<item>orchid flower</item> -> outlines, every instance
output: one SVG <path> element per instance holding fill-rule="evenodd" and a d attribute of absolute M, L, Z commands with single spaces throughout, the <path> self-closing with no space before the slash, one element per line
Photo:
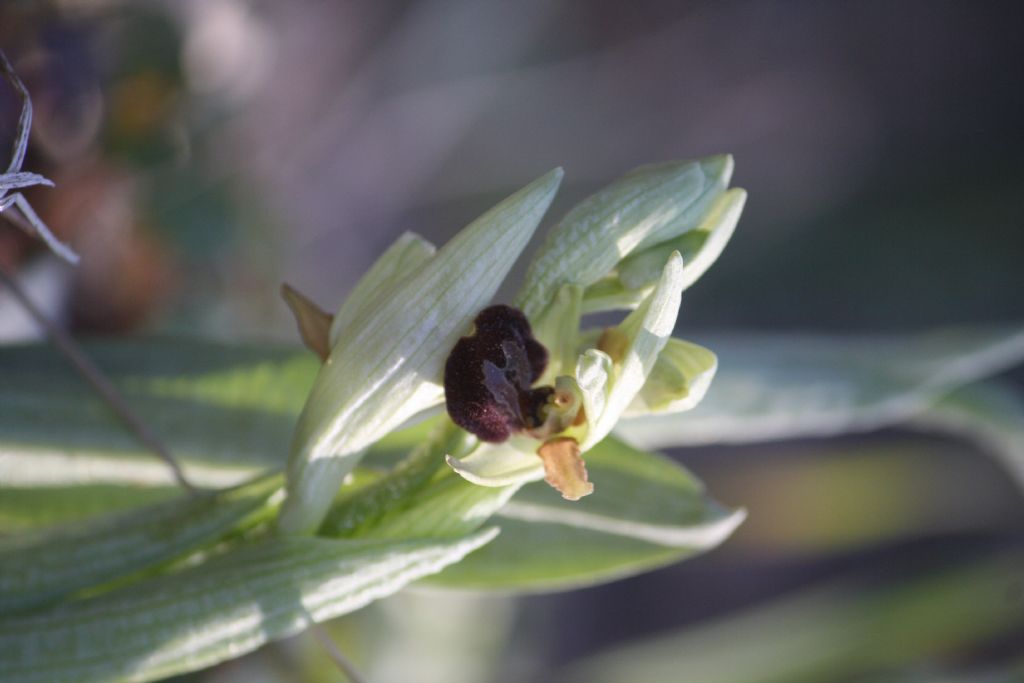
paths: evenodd
<path fill-rule="evenodd" d="M 550 351 L 551 361 L 526 388 L 533 397 L 549 392 L 548 405 L 530 419 L 548 428 L 528 424 L 515 436 L 499 443 L 483 443 L 466 458 L 448 458 L 450 466 L 467 480 L 483 486 L 505 486 L 543 478 L 570 500 L 592 493 L 582 455 L 609 434 L 622 416 L 679 412 L 695 407 L 707 389 L 718 365 L 714 353 L 693 343 L 671 338 L 683 292 L 717 259 L 737 224 L 745 199 L 744 190 L 726 190 L 732 171 L 732 157 L 720 156 L 692 162 L 679 162 L 639 168 L 578 205 L 555 227 L 528 270 L 525 283 L 517 301 L 530 322 L 537 341 Z M 633 308 L 623 322 L 601 331 L 579 329 L 584 313 Z M 448 412 L 456 417 L 449 396 Z"/>
<path fill-rule="evenodd" d="M 536 229 L 553 198 L 563 174 L 558 168 L 509 197 L 464 229 L 440 250 L 412 233 L 403 234 L 370 269 L 335 315 L 327 314 L 289 286 L 283 289 L 304 341 L 324 362 L 296 428 L 287 471 L 287 495 L 279 522 L 287 532 L 311 532 L 317 527 L 347 474 L 356 466 L 367 447 L 415 416 L 444 402 L 450 420 L 476 437 L 468 451 L 447 461 L 465 479 L 484 486 L 511 486 L 544 477 L 567 498 L 576 499 L 591 492 L 582 455 L 607 435 L 622 415 L 680 411 L 696 405 L 715 372 L 715 355 L 699 346 L 671 339 L 682 292 L 716 259 L 733 230 L 746 197 L 742 190 L 726 190 L 733 169 L 730 156 L 641 167 L 579 204 L 556 225 L 531 264 L 515 306 L 487 305 Z M 632 310 L 621 323 L 602 331 L 581 329 L 581 317 L 588 312 Z"/>

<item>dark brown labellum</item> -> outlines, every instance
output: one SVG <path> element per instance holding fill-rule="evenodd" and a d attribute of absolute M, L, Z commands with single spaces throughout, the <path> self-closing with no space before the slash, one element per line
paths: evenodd
<path fill-rule="evenodd" d="M 474 334 L 458 341 L 449 356 L 445 368 L 444 383 L 448 413 L 456 424 L 486 442 L 502 442 L 515 432 L 538 427 L 543 421 L 542 410 L 547 404 L 554 390 L 550 387 L 531 388 L 543 373 L 548 363 L 548 351 L 534 338 L 525 314 L 507 305 L 495 305 L 482 310 L 476 318 Z"/>

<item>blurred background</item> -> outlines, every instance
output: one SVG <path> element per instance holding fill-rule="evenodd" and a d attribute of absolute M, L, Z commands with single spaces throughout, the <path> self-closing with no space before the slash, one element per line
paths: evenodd
<path fill-rule="evenodd" d="M 473 1 L 369 2 L 202 0 L 5 2 L 0 3 L 0 44 L 32 93 L 36 118 L 26 169 L 44 174 L 57 184 L 25 193 L 46 222 L 83 255 L 76 271 L 53 263 L 20 230 L 0 226 L 0 263 L 18 272 L 37 300 L 79 335 L 184 334 L 233 340 L 297 340 L 293 324 L 276 291 L 285 280 L 333 310 L 376 256 L 404 229 L 441 243 L 493 203 L 556 165 L 567 177 L 547 222 L 630 168 L 648 162 L 729 152 L 736 156 L 735 184 L 751 197 L 736 235 L 720 261 L 684 298 L 678 332 L 686 338 L 710 330 L 910 331 L 942 325 L 1024 321 L 1024 46 L 1019 2 L 701 2 Z M 1024 497 L 998 464 L 963 441 L 890 431 L 842 439 L 680 450 L 671 454 L 700 476 L 719 501 L 750 509 L 749 520 L 724 547 L 695 560 L 606 586 L 520 601 L 403 597 L 332 627 L 357 661 L 377 653 L 424 668 L 432 650 L 395 630 L 398 611 L 449 623 L 449 648 L 463 648 L 483 681 L 556 680 L 569 665 L 608 649 L 685 630 L 727 653 L 756 644 L 760 630 L 738 619 L 762 613 L 767 630 L 795 615 L 826 627 L 897 580 L 931 580 L 966 558 L 1024 544 Z M 931 650 L 899 649 L 867 675 L 856 667 L 802 680 L 1024 680 L 1024 632 L 1018 627 L 991 633 L 968 623 Z M 321 651 L 300 638 L 187 680 L 337 680 Z M 0 293 L 0 338 L 12 340 L 36 334 Z M 1017 576 L 978 594 L 1024 606 L 1024 565 Z M 0 136 L 11 140 L 19 104 L 7 88 L 0 90 Z M 930 584 L 925 604 L 947 615 L 943 601 L 960 582 Z M 892 626 L 883 599 L 869 621 L 874 630 Z M 798 680 L 763 670 L 735 680 Z"/>

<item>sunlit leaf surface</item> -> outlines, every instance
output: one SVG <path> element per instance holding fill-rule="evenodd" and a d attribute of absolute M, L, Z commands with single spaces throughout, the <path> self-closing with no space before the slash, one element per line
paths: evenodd
<path fill-rule="evenodd" d="M 283 468 L 294 423 L 320 363 L 313 354 L 288 347 L 256 345 L 235 346 L 195 340 L 143 339 L 87 343 L 85 350 L 121 391 L 132 410 L 160 437 L 197 485 L 224 485 L 236 483 L 266 467 Z M 0 348 L 0 486 L 55 485 L 78 482 L 154 485 L 173 483 L 169 470 L 121 425 L 110 409 L 56 352 L 46 344 Z"/>
<path fill-rule="evenodd" d="M 640 418 L 619 423 L 618 433 L 637 446 L 652 448 L 694 444 L 755 442 L 800 436 L 820 436 L 873 429 L 905 420 L 921 412 L 950 389 L 1013 367 L 1024 359 L 1024 331 L 1020 327 L 995 329 L 948 329 L 916 334 L 863 336 L 787 335 L 748 333 L 696 336 L 695 340 L 717 353 L 719 370 L 702 403 L 686 414 Z"/>
<path fill-rule="evenodd" d="M 251 543 L 197 567 L 166 575 L 91 599 L 66 604 L 46 612 L 20 617 L 0 618 L 0 659 L 5 683 L 81 683 L 154 680 L 197 669 L 240 656 L 269 641 L 298 633 L 313 621 L 321 621 L 353 611 L 451 563 L 493 538 L 494 529 L 457 539 L 441 541 L 395 542 L 342 541 L 317 538 L 277 538 Z"/>
<path fill-rule="evenodd" d="M 80 589 L 90 587 L 172 559 L 213 540 L 238 527 L 248 516 L 256 515 L 268 502 L 268 498 L 282 487 L 282 477 L 271 475 L 234 489 L 212 492 L 202 492 L 194 496 L 180 494 L 177 498 L 129 512 L 79 524 L 73 522 L 40 532 L 20 534 L 0 540 L 0 614 L 10 614 L 17 610 L 39 606 L 67 596 Z"/>
<path fill-rule="evenodd" d="M 634 449 L 611 437 L 587 453 L 586 462 L 595 493 L 574 503 L 563 499 L 543 482 L 527 484 L 490 520 L 503 530 L 498 539 L 430 580 L 448 586 L 511 591 L 543 591 L 580 586 L 644 571 L 716 547 L 742 522 L 745 512 L 726 510 L 706 497 L 701 484 L 682 468 L 666 458 Z"/>

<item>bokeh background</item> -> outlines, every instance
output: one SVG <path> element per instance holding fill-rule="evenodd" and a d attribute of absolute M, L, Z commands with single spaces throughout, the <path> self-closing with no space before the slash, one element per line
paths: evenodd
<path fill-rule="evenodd" d="M 20 231 L 0 226 L 0 262 L 18 271 L 35 297 L 79 335 L 155 333 L 295 341 L 294 328 L 276 290 L 287 280 L 329 309 L 337 306 L 371 261 L 404 229 L 441 243 L 494 202 L 556 165 L 567 173 L 550 218 L 639 163 L 731 151 L 736 157 L 735 185 L 748 189 L 750 200 L 735 237 L 718 264 L 685 296 L 678 329 L 683 336 L 713 330 L 912 331 L 941 325 L 1024 321 L 1024 13 L 1015 2 L 640 2 L 427 0 L 418 2 L 364 2 L 211 0 L 6 2 L 0 3 L 0 43 L 32 92 L 36 117 L 27 169 L 52 177 L 58 187 L 30 189 L 28 198 L 56 232 L 80 250 L 83 264 L 74 272 L 46 260 Z M 395 632 L 398 612 L 449 624 L 447 648 L 466 651 L 480 681 L 552 680 L 563 667 L 611 647 L 734 617 L 822 586 L 844 586 L 835 604 L 807 615 L 826 624 L 845 605 L 893 578 L 930 576 L 967 557 L 1024 542 L 1024 497 L 997 463 L 965 442 L 890 430 L 851 438 L 674 451 L 725 504 L 747 506 L 751 517 L 727 545 L 697 560 L 606 586 L 518 601 L 412 597 L 333 625 L 335 634 L 357 660 L 384 657 L 424 677 L 433 651 Z M 923 655 L 910 651 L 871 680 L 928 680 L 995 671 L 1017 681 L 1003 666 L 1024 652 L 1024 631 L 1010 629 Z M 187 680 L 334 680 L 336 676 L 315 646 L 300 638 Z M 0 296 L 0 337 L 16 340 L 36 333 Z M 9 140 L 19 103 L 0 89 L 0 135 Z M 991 587 L 992 595 L 1024 605 L 1023 566 L 1018 583 Z M 745 642 L 726 628 L 719 644 Z"/>

